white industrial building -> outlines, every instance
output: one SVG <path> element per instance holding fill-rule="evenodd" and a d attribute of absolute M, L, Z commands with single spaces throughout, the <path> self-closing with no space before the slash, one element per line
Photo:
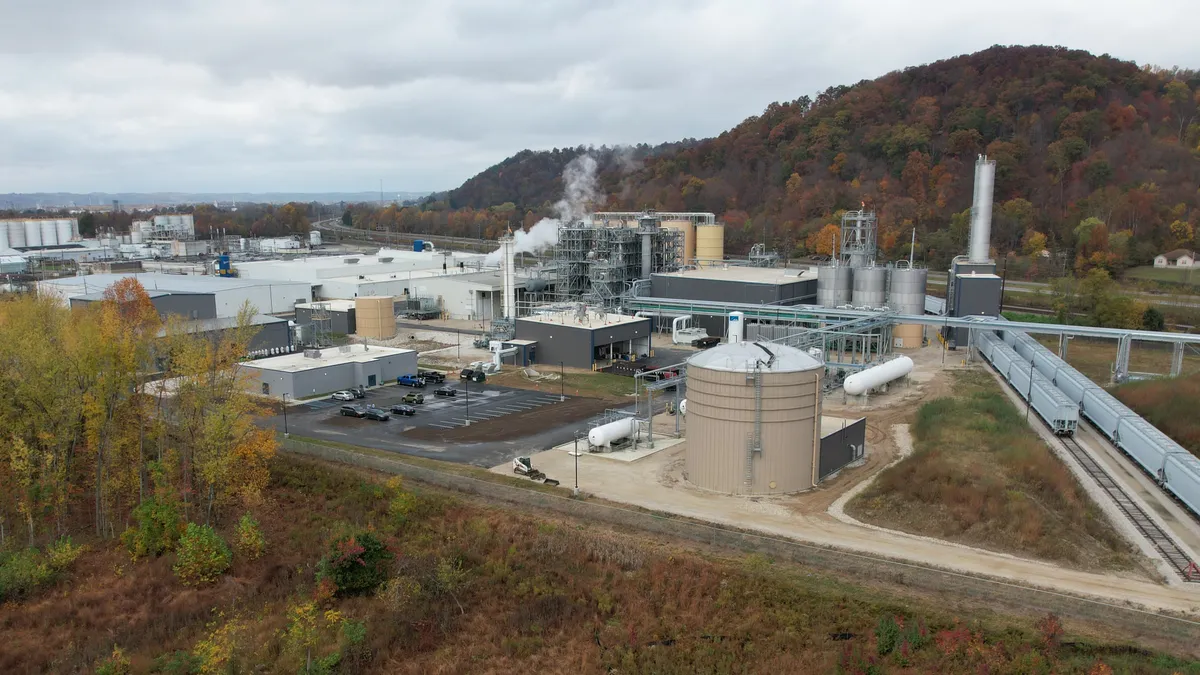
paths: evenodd
<path fill-rule="evenodd" d="M 245 387 L 253 392 L 275 397 L 305 398 L 326 395 L 336 391 L 354 388 L 379 386 L 400 376 L 417 373 L 417 352 L 413 350 L 356 344 L 322 349 L 313 349 L 286 355 L 247 362 L 240 367 L 245 375 Z"/>
<path fill-rule="evenodd" d="M 499 271 L 484 271 L 459 274 L 442 274 L 411 279 L 410 297 L 432 299 L 442 311 L 445 318 L 482 321 L 489 321 L 503 316 L 503 274 Z M 543 292 L 548 284 L 541 279 L 514 277 L 514 291 L 516 300 L 520 302 L 527 293 Z"/>
<path fill-rule="evenodd" d="M 242 262 L 235 265 L 239 277 L 249 279 L 300 281 L 311 282 L 317 299 L 350 299 L 367 296 L 388 296 L 399 297 L 416 294 L 409 290 L 423 279 L 445 274 L 463 273 L 477 270 L 484 256 L 478 254 L 422 252 L 384 249 L 373 255 L 312 256 L 282 260 Z"/>
<path fill-rule="evenodd" d="M 209 294 L 215 297 L 216 318 L 236 317 L 244 304 L 248 302 L 258 314 L 277 314 L 293 312 L 296 304 L 312 301 L 311 285 L 304 281 L 272 281 L 223 277 L 148 273 L 150 274 L 97 274 L 39 281 L 37 287 L 39 295 L 57 298 L 66 305 L 71 299 L 102 291 L 117 282 L 128 277 L 135 277 L 147 291 L 166 291 L 180 293 Z"/>

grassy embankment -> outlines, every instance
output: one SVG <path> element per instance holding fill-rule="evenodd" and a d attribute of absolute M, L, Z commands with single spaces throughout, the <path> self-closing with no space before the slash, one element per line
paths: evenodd
<path fill-rule="evenodd" d="M 1200 285 L 1200 270 L 1195 270 L 1172 268 L 1156 268 L 1152 266 L 1144 266 L 1129 269 L 1124 272 L 1124 278 L 1131 280 L 1152 282 L 1165 285 L 1181 292 L 1195 293 Z"/>
<path fill-rule="evenodd" d="M 1069 342 L 1066 361 L 1072 366 L 1101 386 L 1108 386 L 1116 356 L 1117 346 L 1114 340 L 1090 340 L 1076 337 Z M 1133 342 L 1130 358 L 1130 371 L 1166 374 L 1170 372 L 1172 357 L 1172 346 L 1164 343 Z M 1183 364 L 1183 376 L 1200 372 L 1200 354 L 1190 348 L 1185 354 Z M 1058 353 L 1058 337 L 1053 335 L 1035 335 L 1036 339 L 1053 352 Z"/>
<path fill-rule="evenodd" d="M 1200 419 L 1197 415 L 1196 407 L 1200 397 L 1200 374 L 1194 373 L 1184 377 L 1126 383 L 1114 389 L 1112 394 L 1164 433 L 1196 455 L 1200 456 Z"/>
<path fill-rule="evenodd" d="M 882 473 L 871 486 L 847 505 L 847 512 L 858 519 L 889 528 L 940 538 L 973 546 L 1095 570 L 1128 569 L 1137 567 L 1134 551 L 1115 531 L 1066 467 L 1026 423 L 1024 410 L 1015 408 L 988 373 L 968 372 L 956 376 L 954 395 L 930 401 L 919 409 L 913 426 L 914 454 Z"/>
<path fill-rule="evenodd" d="M 440 492 L 384 485 L 376 475 L 281 456 L 275 460 L 265 503 L 255 509 L 267 541 L 265 557 L 255 561 L 236 559 L 230 573 L 209 586 L 185 587 L 170 573 L 173 554 L 133 563 L 120 547 L 95 541 L 67 578 L 37 595 L 0 607 L 0 625 L 6 637 L 0 660 L 2 672 L 90 670 L 108 661 L 129 665 L 103 672 L 305 672 L 305 646 L 310 646 L 315 672 L 371 673 L 507 672 L 1043 672 L 1076 673 L 1116 672 L 1200 673 L 1200 666 L 1134 647 L 1066 640 L 1057 620 L 1017 621 L 993 615 L 952 617 L 934 600 L 907 599 L 755 555 L 714 558 L 592 526 L 551 520 L 459 500 Z M 316 563 L 336 535 L 366 528 L 387 541 L 397 557 L 387 568 L 386 592 L 354 597 L 322 595 L 314 577 Z"/>

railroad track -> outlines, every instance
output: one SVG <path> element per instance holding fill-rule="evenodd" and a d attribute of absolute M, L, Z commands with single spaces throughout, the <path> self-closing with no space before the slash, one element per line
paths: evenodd
<path fill-rule="evenodd" d="M 1059 437 L 1063 444 L 1084 470 L 1112 499 L 1117 506 L 1134 526 L 1160 553 L 1167 562 L 1180 576 L 1186 582 L 1200 583 L 1200 576 L 1193 562 L 1169 534 L 1162 529 L 1124 490 L 1084 448 L 1073 437 Z"/>

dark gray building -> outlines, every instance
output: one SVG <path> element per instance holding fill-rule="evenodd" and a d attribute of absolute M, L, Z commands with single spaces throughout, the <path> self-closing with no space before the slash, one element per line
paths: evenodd
<path fill-rule="evenodd" d="M 590 369 L 607 364 L 612 361 L 635 360 L 648 356 L 651 351 L 651 319 L 604 313 L 590 310 L 581 316 L 575 311 L 548 313 L 516 320 L 516 339 L 524 342 L 523 352 L 533 363 L 552 364 L 562 363 L 570 367 Z"/>
<path fill-rule="evenodd" d="M 329 332 L 347 335 L 356 334 L 355 304 L 353 300 L 329 300 L 320 302 L 296 304 L 295 321 L 298 326 L 307 327 L 313 323 L 313 315 L 323 313 L 329 317 L 330 323 Z M 306 329 L 306 340 L 308 334 Z"/>
<path fill-rule="evenodd" d="M 1002 278 L 994 274 L 980 274 L 972 273 L 964 274 L 960 271 L 957 275 L 950 277 L 954 283 L 952 291 L 953 305 L 950 311 L 950 316 L 960 317 L 979 316 L 999 316 L 1001 309 Z M 970 329 L 966 328 L 950 329 L 956 346 L 967 346 Z"/>
<path fill-rule="evenodd" d="M 808 268 L 802 270 L 792 269 L 732 266 L 728 267 L 709 267 L 672 273 L 652 274 L 651 279 L 651 296 L 658 298 L 668 298 L 736 303 L 779 305 L 816 304 L 816 271 Z M 692 322 L 708 331 L 710 335 L 723 336 L 726 329 L 724 317 L 696 316 Z M 667 329 L 670 325 L 670 318 L 660 318 Z"/>
<path fill-rule="evenodd" d="M 251 357 L 255 357 L 291 353 L 291 332 L 289 320 L 265 315 L 254 315 L 250 320 L 250 327 L 256 331 L 248 346 L 248 352 Z M 235 318 L 212 318 L 189 322 L 186 327 L 189 332 L 207 334 L 215 340 L 220 339 L 224 333 L 237 327 L 239 321 Z"/>
<path fill-rule="evenodd" d="M 818 466 L 818 480 L 822 480 L 848 465 L 865 457 L 865 441 L 866 419 L 862 418 L 853 421 L 837 418 L 821 417 L 821 436 Z"/>
<path fill-rule="evenodd" d="M 161 317 L 165 318 L 169 315 L 176 315 L 192 320 L 216 319 L 216 296 L 211 293 L 197 293 L 170 291 L 146 290 L 147 294 Z M 103 291 L 69 298 L 71 307 L 81 307 L 105 300 Z"/>

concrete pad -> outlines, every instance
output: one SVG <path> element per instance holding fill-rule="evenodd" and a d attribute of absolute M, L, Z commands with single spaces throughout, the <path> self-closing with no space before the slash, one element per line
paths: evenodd
<path fill-rule="evenodd" d="M 592 453 L 587 451 L 587 444 L 581 439 L 579 446 L 579 456 L 587 456 L 629 463 L 643 459 L 661 451 L 672 448 L 684 442 L 683 438 L 663 438 L 655 440 L 653 449 L 642 444 L 635 448 L 609 452 L 600 452 Z M 575 443 L 574 441 L 554 447 L 546 453 L 558 452 L 564 452 L 573 457 L 575 452 Z"/>

